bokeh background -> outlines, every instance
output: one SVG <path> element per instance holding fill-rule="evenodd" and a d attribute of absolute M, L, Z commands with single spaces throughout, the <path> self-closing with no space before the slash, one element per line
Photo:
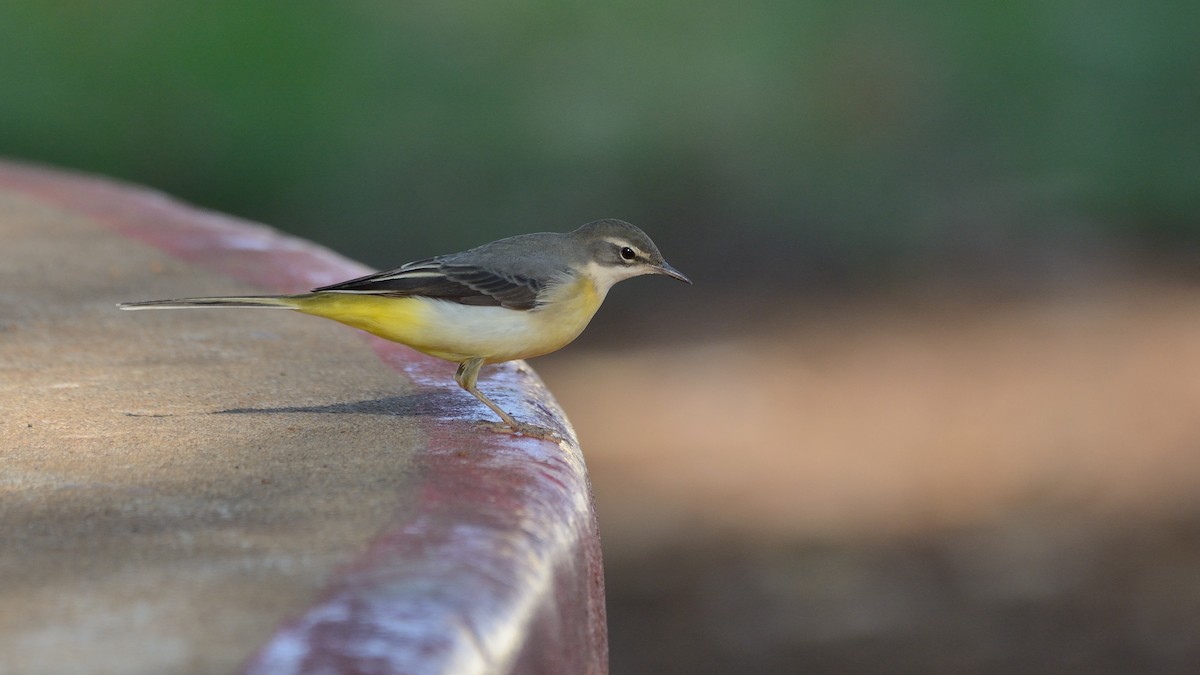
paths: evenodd
<path fill-rule="evenodd" d="M 0 5 L 0 155 L 113 176 L 291 231 L 380 268 L 524 231 L 565 230 L 599 217 L 619 217 L 643 226 L 695 287 L 644 278 L 618 286 L 588 332 L 569 349 L 534 363 L 576 423 L 592 471 L 606 553 L 614 673 L 825 672 L 1186 672 L 1200 662 L 1200 87 L 1200 52 L 1194 1 L 1047 0 L 920 6 L 897 2 L 487 2 L 480 0 L 250 3 L 216 0 L 202 3 L 6 2 Z"/>

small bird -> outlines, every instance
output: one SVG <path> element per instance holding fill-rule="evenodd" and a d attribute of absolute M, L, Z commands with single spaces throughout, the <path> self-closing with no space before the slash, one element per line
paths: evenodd
<path fill-rule="evenodd" d="M 496 413 L 514 433 L 527 430 L 475 386 L 482 365 L 535 357 L 556 351 L 572 341 L 585 329 L 614 283 L 640 275 L 661 274 L 691 284 L 690 279 L 667 263 L 654 243 L 641 229 L 621 220 L 605 219 L 590 222 L 569 233 L 534 233 L 505 238 L 461 252 L 411 262 L 394 269 L 327 286 L 303 294 L 230 297 L 203 297 L 123 303 L 117 307 L 128 310 L 210 307 L 288 309 L 341 322 L 441 359 L 457 363 L 456 383 Z"/>

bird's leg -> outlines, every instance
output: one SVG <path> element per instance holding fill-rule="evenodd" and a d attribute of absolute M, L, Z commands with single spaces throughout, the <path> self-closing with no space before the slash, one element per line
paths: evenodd
<path fill-rule="evenodd" d="M 521 426 L 514 418 L 485 396 L 476 386 L 477 379 L 481 368 L 484 362 L 482 358 L 473 358 L 460 363 L 455 375 L 455 381 L 466 391 L 470 393 L 496 413 L 515 432 L 521 431 Z"/>
<path fill-rule="evenodd" d="M 455 380 L 465 391 L 469 392 L 494 411 L 503 420 L 503 424 L 491 423 L 482 423 L 491 430 L 507 433 L 513 433 L 558 442 L 562 440 L 561 435 L 555 431 L 530 424 L 519 422 L 480 392 L 476 386 L 477 377 L 483 364 L 483 359 L 477 358 L 461 362 L 456 372 Z"/>

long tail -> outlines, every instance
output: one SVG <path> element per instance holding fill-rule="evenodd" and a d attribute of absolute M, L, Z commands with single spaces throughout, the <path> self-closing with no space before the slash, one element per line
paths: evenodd
<path fill-rule="evenodd" d="M 274 296 L 214 297 L 205 297 L 120 303 L 116 306 L 123 310 L 205 308 L 255 308 L 298 309 L 302 296 L 278 295 Z"/>

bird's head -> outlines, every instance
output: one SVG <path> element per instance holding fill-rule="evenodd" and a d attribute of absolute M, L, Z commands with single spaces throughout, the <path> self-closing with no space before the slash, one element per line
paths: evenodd
<path fill-rule="evenodd" d="M 571 233 L 585 253 L 585 265 L 588 273 L 605 291 L 617 282 L 637 276 L 651 274 L 665 275 L 690 284 L 690 279 L 665 261 L 654 242 L 640 229 L 629 223 L 614 219 L 605 219 L 587 223 Z"/>

